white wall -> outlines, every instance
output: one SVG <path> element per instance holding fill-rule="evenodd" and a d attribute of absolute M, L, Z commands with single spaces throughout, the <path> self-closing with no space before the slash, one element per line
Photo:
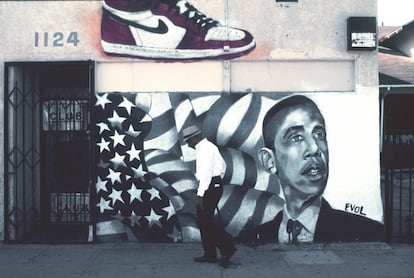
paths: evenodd
<path fill-rule="evenodd" d="M 280 92 L 314 92 L 322 107 L 327 113 L 333 157 L 331 168 L 339 183 L 329 185 L 326 194 L 339 209 L 349 200 L 357 204 L 362 204 L 374 198 L 373 206 L 368 209 L 372 218 L 382 220 L 382 206 L 379 193 L 378 90 L 378 64 L 376 51 L 347 51 L 346 27 L 348 16 L 377 16 L 377 0 L 345 0 L 341 1 L 321 0 L 300 0 L 296 3 L 278 4 L 274 0 L 258 1 L 220 0 L 193 0 L 192 4 L 210 16 L 232 26 L 246 29 L 253 34 L 257 44 L 256 49 L 246 56 L 230 61 L 203 61 L 180 63 L 155 63 L 132 58 L 117 58 L 105 56 L 100 46 L 101 1 L 0 1 L 0 36 L 2 40 L 0 47 L 0 76 L 4 76 L 4 61 L 44 61 L 97 60 L 96 91 L 148 91 L 253 92 L 257 91 Z M 52 38 L 55 33 L 61 33 L 65 39 L 72 33 L 78 34 L 79 42 L 76 46 L 63 40 L 63 46 L 53 46 Z M 0 158 L 0 215 L 4 215 L 4 160 Z M 0 85 L 0 110 L 4 111 L 4 80 Z M 4 238 L 4 219 L 0 216 L 0 238 Z M 0 132 L 0 145 L 4 145 L 4 128 Z M 44 42 L 46 32 L 49 38 L 47 47 Z M 4 127 L 4 118 L 0 116 L 0 126 Z M 344 100 L 344 105 L 338 106 L 338 99 Z M 35 46 L 36 35 L 39 40 Z M 336 199 L 337 195 L 345 198 Z M 357 191 L 350 190 L 354 186 Z"/>

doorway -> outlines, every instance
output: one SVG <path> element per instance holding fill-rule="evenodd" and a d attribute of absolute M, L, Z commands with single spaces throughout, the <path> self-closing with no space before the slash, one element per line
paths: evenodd
<path fill-rule="evenodd" d="M 94 91 L 94 65 L 91 61 L 82 62 L 32 63 L 6 63 L 5 110 L 5 236 L 5 242 L 40 243 L 63 243 L 86 242 L 93 240 L 93 221 L 91 217 L 91 180 L 92 160 L 90 122 L 90 103 L 91 95 Z"/>
<path fill-rule="evenodd" d="M 382 182 L 385 204 L 385 216 L 386 238 L 388 242 L 414 243 L 414 121 L 414 95 L 412 91 L 404 89 L 400 89 L 395 92 L 388 92 L 382 96 L 382 115 L 383 119 L 382 124 L 382 145 L 381 160 Z"/>

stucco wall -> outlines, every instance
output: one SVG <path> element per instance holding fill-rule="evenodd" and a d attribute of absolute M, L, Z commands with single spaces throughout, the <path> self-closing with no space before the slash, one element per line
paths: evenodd
<path fill-rule="evenodd" d="M 355 62 L 355 72 L 346 78 L 355 78 L 355 85 L 367 87 L 378 85 L 376 51 L 361 52 L 347 51 L 347 18 L 351 16 L 376 16 L 376 0 L 363 1 L 347 0 L 338 3 L 324 0 L 306 1 L 280 4 L 273 1 L 261 1 L 260 5 L 246 4 L 236 0 L 199 1 L 190 2 L 209 16 L 235 27 L 247 30 L 253 35 L 256 42 L 256 49 L 238 60 L 254 61 L 266 70 L 268 62 L 276 61 L 280 62 L 298 60 L 312 63 L 314 60 Z M 3 60 L 10 61 L 80 60 L 87 59 L 111 62 L 115 61 L 134 62 L 138 59 L 108 57 L 103 53 L 100 44 L 101 1 L 83 1 L 81 6 L 77 1 L 6 1 L 1 3 L 1 24 L 8 28 L 2 28 L 1 33 L 6 43 L 2 45 Z M 187 64 L 184 68 L 188 71 L 204 72 L 204 61 Z M 216 61 L 223 72 L 223 79 L 230 78 L 232 74 L 226 74 L 231 68 L 232 62 Z M 53 37 L 57 31 L 63 34 L 62 46 L 53 47 Z M 75 46 L 65 41 L 72 32 L 76 32 L 80 42 Z M 297 76 L 301 76 L 302 64 L 292 70 Z M 156 73 L 163 78 L 163 72 L 160 68 Z M 45 33 L 48 35 L 47 46 L 44 45 Z M 163 63 L 152 66 L 164 67 Z M 35 47 L 36 32 L 38 41 Z M 276 83 L 274 90 L 279 91 Z M 225 85 L 229 80 L 223 80 Z"/>
<path fill-rule="evenodd" d="M 375 203 L 370 214 L 376 220 L 382 220 L 381 202 L 379 193 L 378 90 L 378 64 L 376 51 L 347 51 L 347 18 L 351 16 L 377 16 L 377 0 L 346 0 L 340 1 L 318 0 L 300 0 L 296 3 L 277 3 L 271 0 L 253 2 L 234 0 L 195 0 L 190 2 L 209 16 L 219 20 L 228 25 L 248 30 L 256 41 L 256 48 L 245 56 L 232 60 L 220 60 L 175 62 L 151 61 L 132 58 L 109 57 L 103 52 L 100 43 L 101 1 L 0 1 L 0 35 L 2 42 L 0 49 L 0 76 L 4 76 L 4 62 L 93 60 L 97 61 L 96 88 L 98 92 L 120 91 L 125 92 L 169 92 L 174 91 L 187 92 L 284 92 L 317 93 L 325 110 L 330 110 L 329 98 L 344 98 L 349 106 L 362 103 L 364 108 L 360 107 L 351 117 L 335 117 L 335 110 L 329 111 L 332 123 L 347 124 L 343 132 L 335 133 L 337 148 L 352 148 L 351 154 L 357 155 L 362 152 L 366 158 L 365 165 L 371 165 L 363 172 L 358 172 L 359 183 L 368 185 L 360 195 L 351 190 L 346 190 L 346 183 L 334 191 L 328 186 L 327 197 L 343 194 L 357 203 L 364 203 L 371 194 L 375 195 Z M 4 158 L 0 162 L 0 215 L 4 216 Z M 353 138 L 350 143 L 344 140 L 351 129 L 365 139 L 361 142 Z M 337 169 L 349 168 L 350 160 L 341 163 L 340 150 L 334 160 L 339 164 Z M 4 112 L 4 85 L 6 81 L 0 82 L 0 110 Z M 63 37 L 62 45 L 53 46 L 53 38 L 59 32 Z M 65 40 L 74 32 L 80 41 L 75 45 Z M 0 216 L 0 238 L 4 238 L 4 219 Z M 0 132 L 0 146 L 4 145 L 4 128 Z M 332 203 L 343 209 L 343 200 Z M 357 121 L 361 116 L 364 120 L 354 125 L 348 123 Z M 0 115 L 0 126 L 4 127 L 4 117 Z M 343 170 L 338 176 L 344 175 Z"/>

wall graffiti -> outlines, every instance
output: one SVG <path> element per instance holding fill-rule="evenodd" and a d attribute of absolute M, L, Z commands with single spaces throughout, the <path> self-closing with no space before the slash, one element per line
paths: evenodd
<path fill-rule="evenodd" d="M 355 213 L 355 214 L 359 214 L 361 215 L 366 216 L 366 213 L 364 211 L 364 206 L 361 206 L 350 203 L 346 203 L 345 206 L 345 211 L 349 211 Z"/>
<path fill-rule="evenodd" d="M 138 241 L 198 241 L 200 237 L 195 218 L 197 181 L 194 175 L 195 160 L 194 151 L 183 142 L 181 133 L 184 128 L 194 124 L 202 127 L 203 136 L 217 144 L 227 164 L 227 168 L 224 178 L 224 194 L 219 204 L 220 214 L 217 219 L 236 240 L 243 242 L 254 240 L 277 240 L 278 223 L 284 210 L 288 194 L 275 171 L 264 165 L 265 145 L 262 134 L 262 124 L 266 113 L 279 100 L 267 94 L 155 93 L 97 93 L 93 112 L 96 120 L 96 158 L 97 234 L 100 240 L 117 237 L 123 240 Z M 334 233 L 315 233 L 314 241 L 374 240 L 381 236 L 382 225 L 375 221 L 343 211 L 333 210 L 325 199 L 321 198 L 318 209 L 324 228 L 329 224 L 340 228 Z M 322 175 L 321 187 L 316 195 L 320 197 L 326 185 L 328 170 L 328 159 L 324 165 L 319 158 L 313 158 L 313 163 L 308 164 L 305 176 L 314 183 Z M 312 136 L 323 140 L 324 130 L 319 127 Z M 355 228 L 356 223 L 369 223 L 360 230 Z M 282 161 L 287 162 L 287 157 L 274 164 L 283 169 Z M 300 134 L 292 137 L 299 142 L 304 135 Z M 314 228 L 318 217 L 309 224 Z M 364 237 L 365 233 L 369 233 L 376 238 Z M 301 218 L 310 219 L 309 213 Z M 362 205 L 358 209 L 361 215 Z"/>
<path fill-rule="evenodd" d="M 268 172 L 278 177 L 284 196 L 285 204 L 274 220 L 259 227 L 257 235 L 260 239 L 273 240 L 283 243 L 306 243 L 334 241 L 371 240 L 381 240 L 383 236 L 383 228 L 381 224 L 354 214 L 349 214 L 343 211 L 332 209 L 328 202 L 323 198 L 329 175 L 329 151 L 325 121 L 324 117 L 316 104 L 310 98 L 300 95 L 294 95 L 282 100 L 277 103 L 267 112 L 263 122 L 263 130 L 264 146 L 259 152 L 259 158 L 261 163 Z"/>

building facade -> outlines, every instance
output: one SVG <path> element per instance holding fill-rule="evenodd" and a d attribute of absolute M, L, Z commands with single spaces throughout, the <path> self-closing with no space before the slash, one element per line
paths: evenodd
<path fill-rule="evenodd" d="M 257 228 L 273 219 L 283 208 L 285 200 L 278 179 L 259 165 L 258 152 L 263 146 L 262 121 L 267 111 L 282 98 L 299 94 L 313 99 L 324 116 L 329 147 L 329 177 L 323 196 L 332 208 L 383 224 L 383 209 L 380 182 L 379 100 L 376 13 L 376 0 L 335 2 L 326 0 L 262 1 L 258 5 L 233 0 L 195 1 L 153 1 L 150 6 L 129 6 L 121 1 L 0 1 L 2 43 L 0 52 L 1 90 L 0 107 L 2 111 L 0 141 L 5 148 L 0 167 L 0 219 L 0 238 L 8 242 L 78 242 L 124 240 L 135 241 L 198 241 L 199 235 L 195 218 L 195 197 L 197 182 L 194 174 L 194 154 L 182 141 L 181 130 L 193 123 L 202 128 L 203 135 L 218 145 L 227 163 L 224 193 L 219 205 L 222 223 L 234 238 L 247 241 Z"/>

